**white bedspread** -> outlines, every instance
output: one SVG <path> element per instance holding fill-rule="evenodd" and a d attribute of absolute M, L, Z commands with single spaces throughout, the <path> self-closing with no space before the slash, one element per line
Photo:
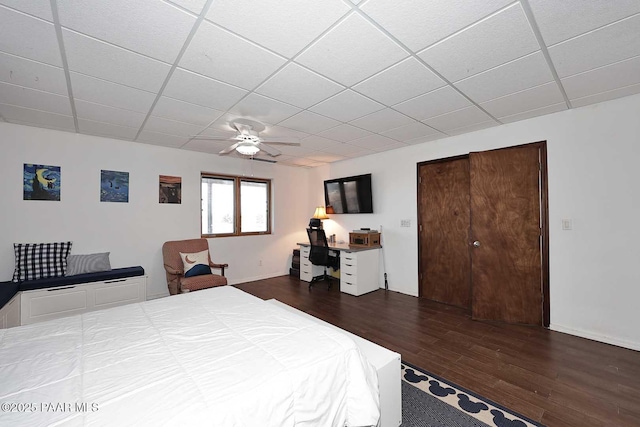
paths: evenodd
<path fill-rule="evenodd" d="M 379 415 L 376 372 L 363 357 L 353 341 L 345 335 L 275 306 L 234 288 L 226 286 L 0 331 L 0 421 L 1 426 L 75 425 L 286 426 L 349 426 L 376 425 Z"/>

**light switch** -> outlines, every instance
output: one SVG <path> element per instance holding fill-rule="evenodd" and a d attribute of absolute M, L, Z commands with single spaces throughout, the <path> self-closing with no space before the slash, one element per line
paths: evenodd
<path fill-rule="evenodd" d="M 570 219 L 562 219 L 562 230 L 572 230 L 572 220 Z"/>
<path fill-rule="evenodd" d="M 411 225 L 411 220 L 409 219 L 402 219 L 401 222 L 400 226 L 403 227 L 410 227 Z"/>

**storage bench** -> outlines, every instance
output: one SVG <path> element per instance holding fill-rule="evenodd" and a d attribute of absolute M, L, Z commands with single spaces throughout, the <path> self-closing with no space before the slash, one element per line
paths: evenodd
<path fill-rule="evenodd" d="M 141 266 L 115 269 L 108 271 L 27 281 L 19 283 L 8 282 L 0 283 L 0 328 L 5 328 L 33 323 L 136 302 L 146 301 L 146 285 L 147 279 Z"/>

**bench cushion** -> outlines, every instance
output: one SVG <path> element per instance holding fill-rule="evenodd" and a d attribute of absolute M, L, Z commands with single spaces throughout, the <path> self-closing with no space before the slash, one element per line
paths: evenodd
<path fill-rule="evenodd" d="M 140 276 L 144 275 L 144 269 L 140 266 L 134 267 L 120 268 L 107 271 L 81 274 L 70 276 L 49 278 L 36 280 L 26 281 L 19 283 L 19 290 L 23 291 L 40 289 L 94 282 Z"/>
<path fill-rule="evenodd" d="M 19 284 L 11 281 L 6 282 L 0 282 L 0 309 L 13 298 L 13 297 L 18 291 Z"/>

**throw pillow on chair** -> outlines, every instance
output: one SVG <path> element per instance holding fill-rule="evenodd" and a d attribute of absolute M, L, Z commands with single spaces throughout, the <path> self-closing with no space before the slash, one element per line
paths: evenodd
<path fill-rule="evenodd" d="M 195 253 L 184 253 L 180 252 L 180 256 L 183 262 L 184 270 L 184 276 L 185 278 L 203 275 L 208 275 L 212 274 L 209 264 L 209 251 L 207 250 Z"/>

